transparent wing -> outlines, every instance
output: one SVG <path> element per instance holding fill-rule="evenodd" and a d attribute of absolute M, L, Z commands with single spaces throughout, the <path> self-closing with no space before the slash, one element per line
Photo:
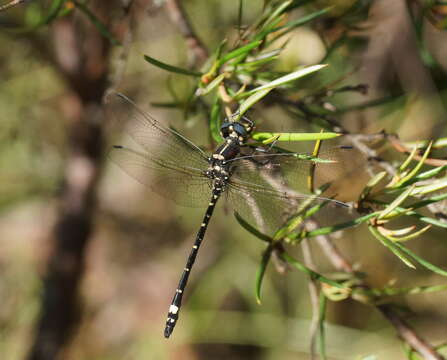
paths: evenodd
<path fill-rule="evenodd" d="M 179 205 L 191 207 L 206 207 L 209 201 L 211 182 L 204 174 L 203 170 L 179 163 L 175 163 L 169 160 L 156 158 L 145 152 L 136 150 L 121 146 L 113 148 L 109 154 L 110 159 L 126 172 L 129 175 L 144 185 L 148 186 L 155 192 L 174 201 Z"/>
<path fill-rule="evenodd" d="M 166 127 L 142 110 L 131 100 L 124 95 L 119 93 L 113 93 L 107 96 L 107 108 L 111 110 L 115 118 L 125 118 L 128 123 L 126 127 L 126 131 L 138 145 L 140 145 L 150 156 L 153 161 L 160 162 L 169 161 L 175 164 L 181 164 L 199 169 L 206 168 L 208 164 L 207 160 L 208 156 L 198 147 L 189 140 L 177 132 Z"/>
<path fill-rule="evenodd" d="M 226 195 L 237 212 L 251 224 L 266 234 L 273 235 L 280 227 L 284 226 L 289 218 L 294 215 L 306 205 L 306 209 L 319 204 L 324 206 L 312 217 L 318 222 L 319 226 L 327 226 L 354 219 L 356 214 L 350 206 L 340 201 L 326 198 L 318 198 L 313 195 L 301 193 L 290 188 L 284 179 L 282 172 L 271 168 L 266 163 L 262 166 L 248 159 L 240 159 L 233 170 L 233 174 L 227 189 Z"/>
<path fill-rule="evenodd" d="M 350 147 L 338 146 L 324 149 L 318 154 L 318 159 L 330 162 L 322 162 L 311 160 L 315 158 L 309 154 L 303 153 L 255 153 L 240 158 L 233 161 L 236 171 L 233 173 L 238 177 L 247 177 L 243 174 L 248 169 L 248 174 L 253 174 L 247 181 L 257 183 L 255 174 L 259 172 L 262 177 L 268 181 L 275 179 L 280 182 L 286 187 L 304 194 L 309 194 L 309 186 L 308 182 L 311 169 L 314 166 L 314 186 L 317 187 L 329 182 L 334 183 L 346 174 L 347 167 L 346 165 L 352 163 L 352 150 Z"/>

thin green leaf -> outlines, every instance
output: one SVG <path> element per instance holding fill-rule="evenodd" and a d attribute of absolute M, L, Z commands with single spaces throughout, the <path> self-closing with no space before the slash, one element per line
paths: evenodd
<path fill-rule="evenodd" d="M 202 75 L 202 73 L 186 69 L 181 68 L 171 65 L 162 62 L 151 57 L 147 55 L 144 55 L 144 59 L 148 62 L 155 66 L 156 66 L 164 70 L 174 73 L 191 76 L 198 77 Z"/>
<path fill-rule="evenodd" d="M 258 132 L 252 135 L 252 139 L 259 141 L 268 141 L 273 138 L 278 141 L 284 141 L 288 142 L 293 141 L 307 141 L 324 140 L 336 138 L 342 135 L 342 134 L 330 132 L 320 133 L 282 133 L 262 132 Z"/>
<path fill-rule="evenodd" d="M 238 110 L 237 114 L 235 117 L 235 121 L 239 121 L 243 114 L 250 108 L 264 97 L 272 90 L 274 89 L 271 88 L 267 89 L 261 90 L 248 97 L 240 106 Z"/>
<path fill-rule="evenodd" d="M 259 46 L 262 42 L 263 41 L 253 41 L 246 45 L 236 49 L 230 52 L 224 56 L 220 59 L 219 60 L 219 66 L 223 65 L 223 64 L 232 59 L 242 55 L 246 55 L 253 49 Z"/>
<path fill-rule="evenodd" d="M 368 226 L 368 228 L 373 235 L 386 247 L 403 262 L 408 266 L 411 268 L 415 269 L 415 267 L 409 258 L 408 258 L 400 251 L 399 247 L 400 247 L 398 243 L 395 243 L 382 234 L 373 226 Z"/>
<path fill-rule="evenodd" d="M 278 59 L 280 55 L 272 55 L 274 56 L 267 57 L 260 59 L 247 61 L 240 63 L 237 64 L 237 66 L 230 66 L 227 68 L 229 72 L 235 69 L 236 73 L 244 75 L 245 74 L 249 75 L 261 67 L 265 65 Z"/>
<path fill-rule="evenodd" d="M 287 253 L 283 252 L 279 254 L 279 257 L 292 266 L 311 277 L 311 279 L 325 283 L 338 288 L 344 289 L 347 287 L 343 285 L 343 284 L 336 281 L 330 279 L 310 269 L 292 257 Z"/>
<path fill-rule="evenodd" d="M 329 12 L 333 7 L 333 6 L 315 12 L 304 16 L 300 18 L 293 21 L 289 22 L 284 25 L 272 28 L 269 29 L 269 33 L 280 31 L 281 32 L 277 34 L 271 39 L 267 42 L 267 46 L 271 45 L 271 44 L 279 39 L 288 33 L 301 26 Z"/>
<path fill-rule="evenodd" d="M 273 240 L 276 241 L 285 238 L 289 234 L 292 232 L 303 222 L 304 218 L 301 214 L 297 214 L 287 221 L 285 225 L 276 231 L 276 232 L 273 237 Z"/>
<path fill-rule="evenodd" d="M 403 163 L 401 165 L 399 169 L 402 173 L 409 165 L 414 158 L 418 149 L 416 148 L 414 148 Z"/>
<path fill-rule="evenodd" d="M 289 0 L 285 1 L 281 4 L 274 10 L 271 13 L 267 19 L 266 19 L 261 28 L 261 31 L 264 30 L 270 26 L 271 28 L 272 23 L 281 19 L 280 17 L 282 14 L 293 1 L 292 0 Z"/>
<path fill-rule="evenodd" d="M 214 59 L 217 61 L 219 60 L 224 49 L 227 43 L 227 39 L 223 39 L 217 48 L 214 55 Z"/>
<path fill-rule="evenodd" d="M 256 300 L 258 304 L 261 304 L 261 291 L 262 281 L 267 267 L 271 257 L 273 251 L 273 247 L 272 244 L 269 244 L 263 253 L 260 265 L 257 271 L 256 277 L 255 288 Z"/>
<path fill-rule="evenodd" d="M 410 256 L 421 265 L 427 269 L 430 270 L 435 273 L 443 276 L 447 276 L 447 271 L 444 270 L 431 263 L 415 254 L 406 247 L 403 245 L 399 243 L 395 243 L 396 246 L 403 252 Z"/>
<path fill-rule="evenodd" d="M 261 240 L 269 243 L 273 242 L 273 239 L 269 236 L 260 232 L 243 219 L 237 212 L 233 212 L 236 219 L 243 228 Z"/>
<path fill-rule="evenodd" d="M 447 199 L 447 194 L 443 194 L 437 196 L 414 203 L 408 206 L 409 209 L 398 207 L 393 211 L 397 214 L 396 215 L 400 215 L 404 214 L 408 216 L 414 217 L 423 222 L 437 226 L 443 228 L 447 228 L 447 222 L 442 221 L 434 219 L 430 217 L 424 216 L 414 211 L 414 209 L 425 207 L 428 205 Z M 384 204 L 383 202 L 376 200 L 369 200 L 377 204 Z M 372 217 L 377 216 L 378 212 L 373 213 L 367 216 Z M 389 217 L 390 218 L 395 215 L 390 214 Z M 408 210 L 412 208 L 413 210 Z"/>
<path fill-rule="evenodd" d="M 377 216 L 379 212 L 375 212 L 358 218 L 354 220 L 330 226 L 320 228 L 315 230 L 309 231 L 302 231 L 298 233 L 289 234 L 288 237 L 289 240 L 295 240 L 300 241 L 304 238 L 310 238 L 321 235 L 327 235 L 335 232 L 353 227 L 366 222 L 371 219 Z"/>
<path fill-rule="evenodd" d="M 249 65 L 258 61 L 276 59 L 284 49 L 283 45 L 282 47 L 273 50 L 260 53 L 255 56 L 252 57 L 250 61 L 245 62 L 245 63 L 240 65 L 240 66 Z"/>
<path fill-rule="evenodd" d="M 430 217 L 424 216 L 421 215 L 415 212 L 414 213 L 410 213 L 407 215 L 412 216 L 413 216 L 417 218 L 421 221 L 428 224 L 436 226 L 442 228 L 446 228 L 447 230 L 447 222 L 440 220 L 435 219 Z"/>
<path fill-rule="evenodd" d="M 264 85 L 258 87 L 247 92 L 243 93 L 244 96 L 250 95 L 266 89 L 272 89 L 280 86 L 292 81 L 294 81 L 305 76 L 320 70 L 328 65 L 326 64 L 321 64 L 317 65 L 313 65 L 298 70 L 276 79 Z M 243 97 L 242 94 L 239 97 L 239 98 Z"/>
<path fill-rule="evenodd" d="M 290 31 L 311 21 L 329 12 L 335 6 L 331 6 L 326 8 L 325 8 L 306 15 L 301 17 L 300 18 L 293 21 L 289 22 L 282 26 L 281 26 L 275 30 L 286 29 Z"/>
<path fill-rule="evenodd" d="M 442 194 L 438 195 L 413 203 L 409 207 L 413 209 L 417 209 L 443 200 L 447 199 L 447 193 Z"/>
<path fill-rule="evenodd" d="M 389 215 L 400 205 L 410 196 L 415 187 L 415 185 L 411 185 L 410 187 L 403 192 L 390 204 L 381 212 L 378 218 L 379 219 L 385 219 Z"/>
<path fill-rule="evenodd" d="M 419 174 L 412 179 L 412 180 L 416 181 L 425 180 L 433 177 L 437 175 L 446 170 L 447 170 L 447 165 L 443 165 L 429 170 Z"/>
<path fill-rule="evenodd" d="M 431 150 L 433 142 L 430 142 L 426 150 L 418 163 L 412 170 L 409 174 L 404 177 L 393 186 L 394 187 L 399 187 L 406 184 L 406 182 L 412 179 L 418 172 L 424 164 L 424 163 L 428 156 Z"/>
<path fill-rule="evenodd" d="M 103 23 L 98 19 L 96 15 L 91 12 L 86 5 L 81 2 L 75 0 L 71 0 L 74 5 L 89 18 L 89 19 L 96 27 L 101 34 L 103 36 L 109 40 L 113 45 L 121 45 L 121 43 L 114 37 Z"/>
<path fill-rule="evenodd" d="M 424 195 L 432 192 L 436 192 L 444 189 L 447 188 L 447 176 L 446 178 L 440 179 L 428 185 L 427 185 L 416 187 L 412 193 L 412 195 Z"/>

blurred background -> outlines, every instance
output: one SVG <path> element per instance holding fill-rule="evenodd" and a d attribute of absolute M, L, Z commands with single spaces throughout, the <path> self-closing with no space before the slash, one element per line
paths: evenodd
<path fill-rule="evenodd" d="M 172 1 L 139 1 L 129 2 L 90 1 L 85 3 L 126 45 L 115 47 L 82 12 L 76 11 L 29 32 L 12 30 L 41 17 L 57 2 L 29 2 L 0 13 L 0 269 L 0 358 L 9 360 L 54 358 L 51 338 L 64 344 L 61 359 L 309 359 L 310 327 L 312 312 L 306 275 L 293 271 L 280 273 L 270 264 L 262 288 L 262 305 L 257 305 L 254 294 L 255 277 L 265 245 L 240 227 L 227 207 L 222 202 L 211 222 L 186 293 L 181 316 L 171 340 L 162 338 L 167 311 L 204 210 L 184 208 L 151 192 L 107 159 L 107 149 L 120 138 L 127 114 L 119 114 L 119 126 L 114 126 L 101 101 L 106 90 L 121 90 L 162 123 L 170 125 L 211 151 L 205 113 L 191 110 L 186 117 L 182 111 L 152 104 L 186 101 L 194 84 L 190 77 L 168 73 L 143 61 L 143 53 L 186 68 L 195 62 L 173 15 Z M 299 66 L 325 62 L 331 66 L 306 86 L 316 86 L 338 81 L 340 85 L 366 85 L 369 92 L 342 92 L 334 97 L 338 121 L 352 133 L 372 134 L 384 129 L 406 141 L 424 140 L 446 135 L 447 44 L 446 23 L 447 5 L 423 1 L 318 1 L 312 7 L 335 6 L 328 15 L 290 32 L 288 45 L 276 63 L 277 70 L 290 71 Z M 328 303 L 326 322 L 326 342 L 328 359 L 361 359 L 374 354 L 378 360 L 406 358 L 396 332 L 375 308 L 350 300 Z M 366 274 L 369 286 L 382 287 L 392 284 L 400 287 L 445 284 L 443 278 L 422 269 L 410 270 L 360 227 L 337 234 L 336 244 L 357 270 Z M 189 0 L 182 3 L 194 29 L 211 53 L 224 38 L 236 39 L 239 1 Z M 447 325 L 446 292 L 393 298 L 419 333 L 435 345 L 446 341 Z M 251 111 L 259 130 L 319 132 L 318 125 L 292 118 L 281 106 L 265 106 Z M 445 231 L 431 230 L 412 243 L 411 249 L 441 267 L 446 265 Z M 354 200 L 370 177 L 364 164 L 364 158 L 360 156 L 346 165 L 346 172 L 340 179 L 343 200 Z M 257 20 L 265 2 L 259 0 L 245 1 L 242 24 L 248 26 Z M 320 273 L 334 271 L 331 265 L 311 241 L 315 265 Z M 390 163 L 405 158 L 386 146 L 377 150 Z M 327 55 L 328 46 L 342 36 L 344 40 Z M 291 13 L 292 18 L 306 14 L 306 6 Z M 59 290 L 48 295 L 47 291 L 59 283 Z M 292 253 L 301 260 L 301 250 L 297 247 Z M 59 326 L 61 330 L 56 336 L 50 329 Z M 63 4 L 68 12 L 75 1 Z"/>

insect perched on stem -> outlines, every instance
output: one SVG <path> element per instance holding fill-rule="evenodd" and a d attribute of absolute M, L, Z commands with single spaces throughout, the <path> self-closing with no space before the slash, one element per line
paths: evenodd
<path fill-rule="evenodd" d="M 337 200 L 302 194 L 293 189 L 292 185 L 304 182 L 310 166 L 318 165 L 311 156 L 293 153 L 261 151 L 249 145 L 248 140 L 254 126 L 253 122 L 244 116 L 238 121 L 229 120 L 223 123 L 220 130 L 224 141 L 212 154 L 207 154 L 192 142 L 177 132 L 164 126 L 140 109 L 124 95 L 115 93 L 112 101 L 126 108 L 126 113 L 133 118 L 128 132 L 142 150 L 115 144 L 110 154 L 111 159 L 130 175 L 143 184 L 150 186 L 154 191 L 174 200 L 182 205 L 193 206 L 207 206 L 204 216 L 182 274 L 169 309 L 164 336 L 169 339 L 177 322 L 184 292 L 194 263 L 217 201 L 223 196 L 228 199 L 236 212 L 266 233 L 273 232 L 291 216 L 305 199 L 313 204 L 324 203 L 326 208 L 334 208 L 338 211 L 347 212 L 349 205 Z M 333 148 L 333 152 L 345 151 L 346 147 Z"/>

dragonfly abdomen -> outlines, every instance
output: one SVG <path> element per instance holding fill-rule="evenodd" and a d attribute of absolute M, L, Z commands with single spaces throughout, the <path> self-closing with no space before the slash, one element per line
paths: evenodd
<path fill-rule="evenodd" d="M 172 333 L 178 319 L 184 291 L 186 287 L 190 273 L 195 261 L 201 244 L 204 238 L 208 225 L 216 204 L 223 190 L 222 186 L 215 185 L 212 192 L 212 196 L 198 232 L 193 246 L 184 269 L 174 296 L 169 309 L 164 334 L 165 338 L 169 338 Z"/>

